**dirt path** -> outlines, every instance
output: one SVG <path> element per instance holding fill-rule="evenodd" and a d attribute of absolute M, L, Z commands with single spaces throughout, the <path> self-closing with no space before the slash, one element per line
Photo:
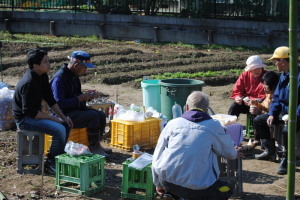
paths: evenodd
<path fill-rule="evenodd" d="M 130 156 L 130 152 L 126 152 L 118 149 L 113 148 L 114 154 L 110 162 L 105 163 L 106 175 L 106 189 L 100 193 L 88 198 L 82 197 L 76 197 L 72 194 L 57 192 L 55 189 L 54 177 L 46 175 L 44 179 L 43 194 L 40 193 L 41 180 L 41 176 L 37 175 L 24 175 L 16 174 L 16 145 L 15 132 L 10 131 L 6 132 L 0 132 L 0 190 L 10 199 L 85 199 L 116 200 L 120 198 L 120 194 L 122 177 L 122 167 L 121 163 Z M 250 159 L 251 155 L 256 152 L 260 152 L 259 147 L 254 150 L 245 152 L 246 156 L 243 160 L 243 188 L 244 194 L 242 199 L 249 200 L 263 199 L 276 200 L 284 200 L 286 192 L 286 182 L 287 176 L 276 175 L 276 170 L 278 163 Z M 128 107 L 132 103 L 138 105 L 142 105 L 142 91 L 139 89 L 135 89 L 121 85 L 116 86 L 112 86 L 96 84 L 87 84 L 82 88 L 87 89 L 95 89 L 109 95 L 111 100 L 115 100 L 115 94 L 118 93 L 118 103 Z M 205 86 L 202 90 L 210 96 L 211 105 L 216 113 L 226 113 L 231 101 L 229 97 L 232 85 L 213 87 Z M 296 178 L 296 194 L 300 195 L 300 167 L 297 167 Z M 11 85 L 15 85 L 18 79 L 11 77 L 5 77 L 4 81 Z M 244 123 L 246 118 L 242 117 L 239 122 Z M 109 146 L 106 142 L 105 146 Z"/>

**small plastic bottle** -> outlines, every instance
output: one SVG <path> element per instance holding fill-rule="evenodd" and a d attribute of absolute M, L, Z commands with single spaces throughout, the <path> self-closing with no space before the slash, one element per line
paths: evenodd
<path fill-rule="evenodd" d="M 180 105 L 175 102 L 175 103 L 172 108 L 173 119 L 177 118 L 182 116 L 182 109 Z"/>

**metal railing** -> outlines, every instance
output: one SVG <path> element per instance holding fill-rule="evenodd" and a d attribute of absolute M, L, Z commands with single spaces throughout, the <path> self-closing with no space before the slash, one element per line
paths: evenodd
<path fill-rule="evenodd" d="M 0 0 L 0 10 L 9 10 L 42 11 L 89 12 L 120 14 L 160 15 L 181 17 L 204 18 L 218 18 L 222 19 L 226 18 L 233 19 L 246 19 L 266 21 L 288 21 L 288 0 Z M 298 5 L 299 12 L 300 11 L 300 6 Z"/>

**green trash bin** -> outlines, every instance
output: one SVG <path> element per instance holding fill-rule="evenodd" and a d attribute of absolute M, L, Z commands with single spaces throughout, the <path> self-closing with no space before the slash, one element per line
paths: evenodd
<path fill-rule="evenodd" d="M 199 80 L 189 79 L 165 79 L 160 81 L 160 86 L 161 108 L 161 113 L 166 116 L 169 121 L 173 118 L 172 113 L 172 107 L 175 103 L 175 102 L 181 106 L 183 108 L 186 103 L 186 100 L 190 93 L 194 91 L 201 91 L 203 86 L 204 86 L 204 82 Z"/>
<path fill-rule="evenodd" d="M 141 82 L 141 85 L 143 93 L 143 104 L 146 108 L 151 107 L 158 111 L 159 112 L 161 112 L 161 108 L 160 101 L 161 101 L 160 96 L 160 89 L 159 80 L 145 80 Z"/>

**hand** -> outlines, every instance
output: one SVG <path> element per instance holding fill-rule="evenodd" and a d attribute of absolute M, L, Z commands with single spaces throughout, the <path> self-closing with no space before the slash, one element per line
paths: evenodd
<path fill-rule="evenodd" d="M 242 97 L 235 97 L 235 102 L 240 105 L 242 104 Z"/>
<path fill-rule="evenodd" d="M 250 98 L 249 97 L 245 97 L 244 99 L 243 97 L 244 104 L 248 106 L 250 106 Z"/>
<path fill-rule="evenodd" d="M 59 118 L 54 115 L 49 115 L 50 118 L 49 119 L 53 121 L 58 123 L 62 123 L 62 122 Z"/>
<path fill-rule="evenodd" d="M 261 111 L 256 107 L 258 106 L 252 105 L 251 104 L 249 111 L 251 114 L 256 115 L 257 115 L 261 114 Z"/>
<path fill-rule="evenodd" d="M 157 194 L 158 193 L 161 197 L 164 193 L 165 195 L 165 189 L 160 187 L 156 187 Z"/>
<path fill-rule="evenodd" d="M 73 128 L 73 124 L 72 120 L 68 117 L 64 117 L 63 121 L 71 128 Z"/>
<path fill-rule="evenodd" d="M 92 97 L 93 99 L 99 97 L 100 95 L 100 93 L 94 89 L 95 90 L 89 90 L 88 92 Z"/>
<path fill-rule="evenodd" d="M 258 100 L 254 99 L 250 99 L 249 103 L 248 104 L 249 106 L 254 105 L 252 106 L 257 106 L 258 104 Z"/>
<path fill-rule="evenodd" d="M 274 116 L 270 115 L 267 120 L 267 124 L 270 126 L 273 124 L 274 120 Z"/>
<path fill-rule="evenodd" d="M 78 96 L 78 98 L 80 102 L 84 101 L 88 101 L 94 98 L 94 96 L 88 92 L 84 92 L 86 93 L 82 93 L 82 94 Z"/>
<path fill-rule="evenodd" d="M 242 147 L 235 146 L 235 148 L 237 152 L 237 157 L 235 158 L 243 158 L 244 157 Z"/>

